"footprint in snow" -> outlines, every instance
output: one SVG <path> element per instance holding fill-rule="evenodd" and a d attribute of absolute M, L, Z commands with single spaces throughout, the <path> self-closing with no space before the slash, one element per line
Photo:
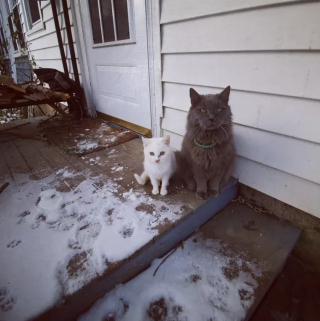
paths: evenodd
<path fill-rule="evenodd" d="M 22 241 L 23 240 L 13 240 L 7 244 L 7 248 L 14 248 L 19 245 Z"/>
<path fill-rule="evenodd" d="M 10 296 L 10 291 L 5 287 L 1 287 L 0 290 L 0 308 L 3 312 L 7 312 L 13 309 L 13 308 L 16 303 L 17 299 L 15 296 L 11 295 Z"/>
<path fill-rule="evenodd" d="M 119 232 L 123 238 L 131 237 L 133 235 L 134 229 L 133 227 L 129 225 L 125 225 Z"/>
<path fill-rule="evenodd" d="M 84 222 L 84 224 L 78 229 L 77 236 L 77 240 L 80 245 L 91 246 L 94 242 L 101 232 L 102 226 L 99 222 L 95 222 L 87 223 L 89 222 Z"/>

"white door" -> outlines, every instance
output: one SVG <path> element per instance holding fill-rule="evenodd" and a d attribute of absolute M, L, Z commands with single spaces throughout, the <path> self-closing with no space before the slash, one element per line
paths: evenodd
<path fill-rule="evenodd" d="M 81 0 L 81 11 L 86 50 L 93 97 L 98 116 L 112 120 L 126 127 L 135 129 L 146 134 L 146 129 L 151 129 L 151 120 L 149 86 L 148 54 L 147 45 L 146 14 L 145 0 Z"/>

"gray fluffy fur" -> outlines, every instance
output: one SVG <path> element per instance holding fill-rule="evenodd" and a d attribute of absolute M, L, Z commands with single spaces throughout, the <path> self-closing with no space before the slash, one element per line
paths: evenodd
<path fill-rule="evenodd" d="M 214 197 L 218 195 L 221 188 L 228 180 L 232 172 L 235 155 L 232 124 L 232 115 L 229 103 L 230 88 L 228 85 L 220 94 L 214 95 L 199 95 L 194 89 L 190 88 L 190 96 L 192 105 L 189 111 L 187 121 L 187 131 L 184 137 L 181 151 L 178 158 L 179 164 L 179 171 L 189 190 L 196 190 L 196 196 L 200 199 L 206 199 L 208 194 Z M 196 146 L 194 139 L 201 145 L 210 145 L 215 143 L 215 146 L 207 149 Z"/>

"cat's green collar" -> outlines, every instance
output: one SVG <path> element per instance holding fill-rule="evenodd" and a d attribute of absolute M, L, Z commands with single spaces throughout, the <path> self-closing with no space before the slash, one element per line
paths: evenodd
<path fill-rule="evenodd" d="M 195 138 L 194 137 L 194 141 L 195 145 L 201 148 L 207 149 L 215 146 L 217 144 L 215 143 L 208 145 L 202 145 L 197 142 Z"/>

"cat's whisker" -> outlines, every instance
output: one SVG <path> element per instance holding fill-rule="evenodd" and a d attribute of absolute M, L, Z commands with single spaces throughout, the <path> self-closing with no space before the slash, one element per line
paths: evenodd
<path fill-rule="evenodd" d="M 225 133 L 227 137 L 228 139 L 229 137 L 229 136 L 227 132 L 223 127 L 224 126 L 220 125 L 218 126 L 221 127 Z"/>
<path fill-rule="evenodd" d="M 192 133 L 193 135 L 195 138 L 197 134 L 201 133 L 202 127 L 203 126 L 198 126 L 200 127 L 195 128 L 195 131 L 194 129 Z"/>

